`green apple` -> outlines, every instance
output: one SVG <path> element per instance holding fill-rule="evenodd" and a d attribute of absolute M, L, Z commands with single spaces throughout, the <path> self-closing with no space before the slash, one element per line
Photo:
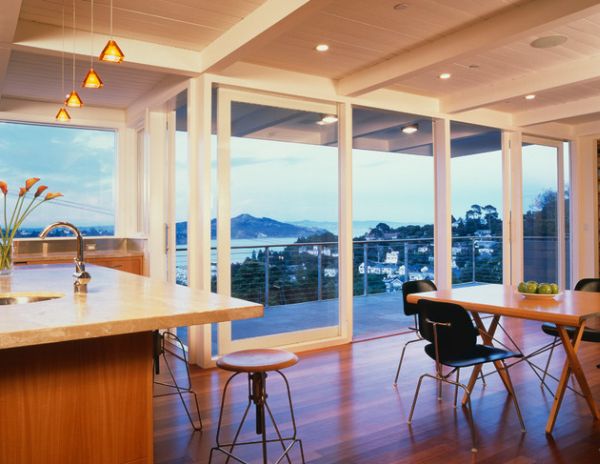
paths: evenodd
<path fill-rule="evenodd" d="M 558 294 L 559 292 L 559 288 L 557 284 L 555 283 L 551 283 L 553 284 L 550 284 L 552 291 L 553 294 Z"/>
<path fill-rule="evenodd" d="M 539 285 L 537 292 L 540 294 L 552 294 L 552 288 L 550 284 L 546 283 L 543 283 Z"/>
<path fill-rule="evenodd" d="M 524 282 L 520 282 L 518 285 L 518 291 L 522 293 L 527 293 L 527 284 Z"/>
<path fill-rule="evenodd" d="M 536 293 L 538 288 L 538 286 L 537 282 L 533 281 L 528 281 L 526 284 L 526 293 Z"/>

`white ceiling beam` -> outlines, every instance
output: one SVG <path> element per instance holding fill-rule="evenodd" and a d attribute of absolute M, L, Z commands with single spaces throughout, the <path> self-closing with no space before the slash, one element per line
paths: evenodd
<path fill-rule="evenodd" d="M 550 105 L 513 114 L 513 125 L 522 127 L 554 121 L 558 121 L 569 118 L 597 113 L 599 112 L 600 104 L 600 96 L 587 98 L 554 105 Z"/>
<path fill-rule="evenodd" d="M 307 19 L 311 15 L 319 11 L 333 0 L 268 0 L 202 50 L 199 73 L 208 72 L 219 72 L 236 62 L 241 61 L 246 57 Z"/>
<path fill-rule="evenodd" d="M 356 96 L 388 85 L 425 70 L 432 70 L 441 65 L 455 61 L 472 54 L 494 49 L 522 38 L 564 24 L 600 11 L 599 0 L 533 0 L 507 8 L 489 18 L 475 22 L 463 28 L 394 56 L 387 60 L 343 78 L 338 83 L 338 92 L 343 95 Z"/>
<path fill-rule="evenodd" d="M 125 53 L 125 61 L 118 66 L 144 68 L 162 72 L 187 76 L 193 76 L 198 74 L 197 68 L 200 57 L 200 52 L 115 36 L 114 38 Z M 63 41 L 62 28 L 52 25 L 20 20 L 17 28 L 13 45 L 13 49 L 34 53 L 48 54 L 58 56 L 63 52 Z M 87 31 L 75 30 L 75 54 L 81 56 L 89 56 L 91 48 L 90 35 Z M 110 37 L 102 34 L 94 34 L 94 46 L 98 55 L 106 42 Z M 73 41 L 73 29 L 66 29 L 64 42 L 67 54 L 72 53 Z"/>
<path fill-rule="evenodd" d="M 523 75 L 519 77 L 498 81 L 489 85 L 479 86 L 468 91 L 455 93 L 441 99 L 441 108 L 442 112 L 451 114 L 485 106 L 504 101 L 513 98 L 531 94 L 535 94 L 569 85 L 578 84 L 600 78 L 600 56 L 593 56 L 584 58 Z"/>
<path fill-rule="evenodd" d="M 2 13 L 0 16 L 0 97 L 1 99 L 4 82 L 10 59 L 11 47 L 18 21 L 22 0 L 4 0 L 2 3 Z"/>

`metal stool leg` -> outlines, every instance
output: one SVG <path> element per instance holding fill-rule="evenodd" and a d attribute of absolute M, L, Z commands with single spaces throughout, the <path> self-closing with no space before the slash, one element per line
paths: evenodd
<path fill-rule="evenodd" d="M 180 338 L 169 332 L 161 334 L 155 331 L 154 376 L 160 373 L 159 364 L 160 357 L 162 357 L 164 363 L 167 368 L 172 383 L 170 384 L 154 380 L 155 384 L 175 389 L 175 392 L 156 395 L 154 397 L 160 397 L 174 394 L 178 394 L 190 423 L 195 431 L 202 431 L 202 422 L 197 395 L 192 388 L 191 381 L 191 376 L 188 362 L 183 343 Z M 179 385 L 165 353 L 168 352 L 183 362 L 186 368 L 187 380 L 187 386 L 184 387 Z M 186 402 L 182 394 L 185 393 L 193 395 L 199 426 L 196 425 Z M 179 355 L 165 348 L 165 341 L 167 337 L 178 343 L 181 351 L 183 355 Z"/>
<path fill-rule="evenodd" d="M 249 401 L 234 437 L 232 443 L 221 443 L 220 436 L 226 393 L 231 381 L 239 372 L 231 376 L 225 385 L 221 403 L 221 408 L 217 430 L 217 446 L 212 448 L 209 457 L 209 463 L 211 463 L 214 452 L 219 451 L 227 455 L 226 464 L 232 459 L 243 464 L 248 464 L 245 460 L 233 454 L 234 448 L 243 445 L 261 445 L 262 453 L 262 464 L 268 464 L 268 444 L 274 442 L 280 442 L 283 452 L 274 463 L 279 464 L 284 458 L 291 464 L 291 460 L 289 454 L 294 445 L 298 443 L 303 464 L 305 461 L 302 441 L 296 437 L 296 426 L 289 383 L 284 374 L 279 371 L 275 371 L 282 377 L 285 383 L 287 392 L 293 429 L 293 435 L 289 437 L 284 437 L 268 404 L 266 386 L 267 372 L 248 373 L 248 393 Z M 252 403 L 255 405 L 256 418 L 255 433 L 260 436 L 259 440 L 239 442 L 238 440 Z M 267 414 L 269 416 L 277 437 L 272 439 L 267 438 L 266 421 Z M 291 443 L 286 446 L 287 441 Z"/>

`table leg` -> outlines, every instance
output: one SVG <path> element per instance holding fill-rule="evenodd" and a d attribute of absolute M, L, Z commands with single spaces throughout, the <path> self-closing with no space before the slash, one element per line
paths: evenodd
<path fill-rule="evenodd" d="M 596 420 L 600 420 L 600 413 L 591 393 L 589 385 L 577 357 L 577 353 L 585 327 L 585 322 L 578 329 L 572 342 L 563 326 L 557 325 L 559 335 L 566 354 L 566 358 L 559 384 L 556 391 L 551 411 L 546 426 L 546 433 L 552 433 L 556 420 L 567 386 L 571 371 L 574 373 L 582 391 L 584 397 L 593 416 Z"/>
<path fill-rule="evenodd" d="M 494 315 L 491 323 L 488 329 L 486 329 L 478 313 L 472 313 L 473 318 L 481 334 L 483 339 L 486 344 L 491 344 L 491 340 L 493 337 L 498 326 L 500 316 Z M 469 392 L 471 392 L 481 371 L 482 367 L 481 365 L 476 365 L 473 369 L 471 376 L 467 385 Z M 462 405 L 465 406 L 468 400 L 466 392 L 462 400 Z M 489 343 L 487 342 L 489 339 Z"/>

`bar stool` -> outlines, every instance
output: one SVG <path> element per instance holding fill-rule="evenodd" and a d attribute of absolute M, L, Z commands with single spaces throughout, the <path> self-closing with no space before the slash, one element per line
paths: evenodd
<path fill-rule="evenodd" d="M 158 331 L 153 331 L 154 355 L 153 383 L 173 390 L 166 393 L 154 394 L 154 398 L 178 394 L 191 425 L 195 431 L 202 431 L 202 420 L 200 414 L 197 396 L 192 387 L 189 367 L 184 344 L 178 336 L 167 331 L 162 333 Z M 187 385 L 180 385 L 177 380 L 166 355 L 166 352 L 183 362 L 186 368 L 187 380 Z M 172 383 L 167 383 L 157 380 L 157 375 L 160 374 L 160 357 L 162 357 L 164 363 L 167 368 Z M 194 420 L 183 395 L 185 393 L 193 396 L 198 420 L 198 425 Z M 182 354 L 180 355 L 167 347 L 166 342 L 174 345 Z"/>
<path fill-rule="evenodd" d="M 289 383 L 286 377 L 280 370 L 295 365 L 298 361 L 298 357 L 293 353 L 279 349 L 251 349 L 230 353 L 220 358 L 216 363 L 219 368 L 235 373 L 226 381 L 223 393 L 216 437 L 217 446 L 212 448 L 209 457 L 209 464 L 212 460 L 214 451 L 219 451 L 227 455 L 227 462 L 232 459 L 243 464 L 248 462 L 233 454 L 235 446 L 258 444 L 262 445 L 262 464 L 268 464 L 267 447 L 268 443 L 280 442 L 283 450 L 275 462 L 279 464 L 284 458 L 291 464 L 289 454 L 295 443 L 299 445 L 302 463 L 305 463 L 302 441 L 298 439 Z M 243 373 L 248 373 L 248 402 L 232 442 L 228 443 L 222 443 L 220 437 L 226 394 L 232 379 Z M 292 435 L 288 437 L 282 437 L 279 427 L 276 422 L 267 401 L 266 381 L 268 372 L 277 372 L 285 382 L 288 398 L 293 431 Z M 242 442 L 238 440 L 252 403 L 255 405 L 256 418 L 255 431 L 262 438 L 255 440 Z M 265 410 L 267 413 L 278 438 L 267 438 Z"/>

